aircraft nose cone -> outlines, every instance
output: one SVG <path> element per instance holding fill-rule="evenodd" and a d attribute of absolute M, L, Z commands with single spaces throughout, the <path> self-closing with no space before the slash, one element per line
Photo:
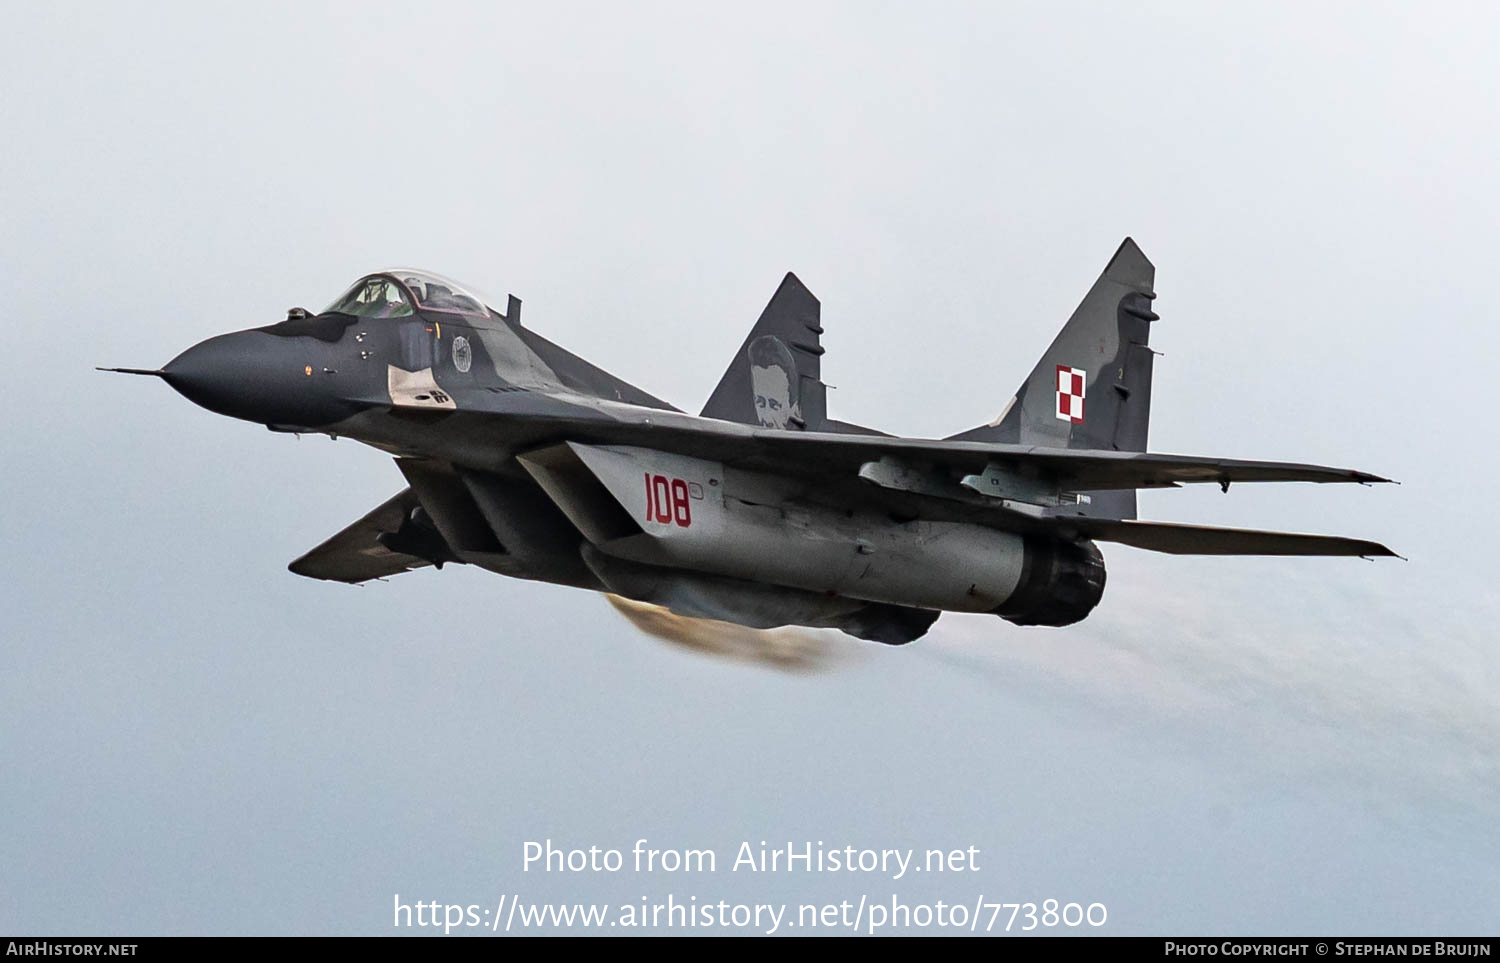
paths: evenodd
<path fill-rule="evenodd" d="M 186 350 L 162 368 L 163 379 L 178 392 L 200 406 L 223 415 L 271 425 L 315 427 L 336 420 L 330 414 L 324 386 L 308 372 L 311 367 L 284 339 L 253 330 L 216 336 Z"/>
<path fill-rule="evenodd" d="M 237 374 L 243 373 L 245 367 L 240 357 L 241 335 L 230 334 L 209 339 L 183 352 L 163 367 L 163 378 L 175 389 L 194 402 L 217 412 L 234 392 Z"/>

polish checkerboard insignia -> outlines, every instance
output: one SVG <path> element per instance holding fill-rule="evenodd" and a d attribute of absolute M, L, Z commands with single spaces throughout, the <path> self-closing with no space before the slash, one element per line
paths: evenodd
<path fill-rule="evenodd" d="M 1059 364 L 1056 369 L 1056 417 L 1060 420 L 1072 423 L 1084 423 L 1085 392 L 1087 374 L 1085 370 Z"/>

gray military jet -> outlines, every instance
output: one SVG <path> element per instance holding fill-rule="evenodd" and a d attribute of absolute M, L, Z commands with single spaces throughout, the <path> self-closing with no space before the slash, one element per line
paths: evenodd
<path fill-rule="evenodd" d="M 158 370 L 110 369 L 157 376 L 204 408 L 282 431 L 352 438 L 392 454 L 409 487 L 289 565 L 299 576 L 353 583 L 456 561 L 506 575 L 618 594 L 684 614 L 761 628 L 795 625 L 836 628 L 863 639 L 898 645 L 921 637 L 944 610 L 995 614 L 1017 625 L 1065 626 L 1083 619 L 1101 599 L 1106 577 L 1099 541 L 1177 554 L 1391 556 L 1381 544 L 1342 537 L 1233 529 L 1137 520 L 1136 490 L 1196 483 L 1388 481 L 1363 472 L 1310 465 L 1145 453 L 1152 388 L 1154 267 L 1127 238 L 1029 376 L 993 422 L 941 440 L 899 438 L 829 418 L 820 373 L 820 303 L 792 273 L 785 276 L 698 417 L 685 413 L 569 353 L 521 324 L 521 302 L 512 295 L 503 314 L 456 282 L 419 270 L 388 270 L 366 276 L 320 313 L 293 308 L 280 323 L 206 339 Z"/>

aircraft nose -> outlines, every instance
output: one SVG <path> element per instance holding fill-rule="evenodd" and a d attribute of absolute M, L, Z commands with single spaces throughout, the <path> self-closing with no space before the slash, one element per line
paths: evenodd
<path fill-rule="evenodd" d="M 285 342 L 289 339 L 277 338 L 263 332 L 251 330 L 216 336 L 187 349 L 163 367 L 162 376 L 170 386 L 193 402 L 218 414 L 278 426 L 316 426 L 332 421 L 312 370 Z"/>
<path fill-rule="evenodd" d="M 243 335 L 231 334 L 211 338 L 184 351 L 162 368 L 163 377 L 172 387 L 195 403 L 207 408 L 227 414 L 225 402 L 232 400 L 237 377 L 245 371 L 242 355 Z"/>

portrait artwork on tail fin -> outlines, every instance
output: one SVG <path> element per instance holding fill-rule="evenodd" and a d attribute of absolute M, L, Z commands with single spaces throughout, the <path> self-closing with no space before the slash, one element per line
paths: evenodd
<path fill-rule="evenodd" d="M 763 427 L 784 429 L 790 426 L 799 427 L 805 424 L 800 404 L 797 366 L 791 352 L 779 338 L 768 335 L 752 340 L 747 353 L 750 365 L 752 392 L 757 418 Z"/>
<path fill-rule="evenodd" d="M 829 430 L 826 414 L 826 389 L 821 380 L 821 347 L 820 303 L 795 275 L 787 274 L 731 362 L 702 411 L 704 417 L 769 428 L 816 431 Z"/>

